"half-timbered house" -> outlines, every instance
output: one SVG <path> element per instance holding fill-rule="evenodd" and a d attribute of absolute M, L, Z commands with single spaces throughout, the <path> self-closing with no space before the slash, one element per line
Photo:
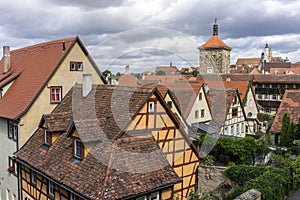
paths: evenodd
<path fill-rule="evenodd" d="M 208 125 L 198 124 L 194 124 L 194 127 L 198 128 L 200 132 L 203 132 L 215 134 L 220 134 L 228 136 L 241 137 L 245 137 L 246 135 L 245 126 L 246 128 L 247 123 L 245 115 L 239 93 L 237 89 L 212 88 L 209 88 L 207 93 L 208 97 L 208 101 L 213 119 Z"/>
<path fill-rule="evenodd" d="M 104 85 L 94 86 L 91 91 L 82 96 L 82 85 L 76 85 L 66 96 L 60 105 L 50 115 L 44 115 L 37 130 L 25 145 L 16 153 L 17 159 L 21 167 L 20 175 L 22 199 L 140 199 L 185 199 L 197 186 L 197 169 L 202 159 L 186 133 L 180 125 L 179 120 L 170 109 L 156 88 L 139 88 Z"/>

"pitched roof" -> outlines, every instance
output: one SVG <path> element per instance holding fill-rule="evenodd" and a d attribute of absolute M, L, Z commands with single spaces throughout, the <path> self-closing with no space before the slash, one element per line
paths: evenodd
<path fill-rule="evenodd" d="M 282 101 L 279 107 L 273 123 L 270 130 L 271 133 L 281 133 L 282 121 L 284 113 L 287 113 L 290 117 L 292 123 L 297 124 L 300 117 L 300 90 L 286 90 L 283 97 Z"/>
<path fill-rule="evenodd" d="M 206 85 L 207 84 L 209 88 L 229 88 L 238 89 L 239 94 L 241 98 L 241 99 L 245 99 L 244 98 L 247 92 L 249 83 L 248 81 L 209 81 L 210 80 L 206 81 Z"/>
<path fill-rule="evenodd" d="M 67 130 L 67 126 L 70 120 L 71 114 L 70 112 L 60 112 L 58 113 L 44 114 L 40 123 L 39 127 L 42 127 L 43 125 L 43 123 L 45 123 L 47 127 L 50 132 L 56 132 L 65 131 Z"/>
<path fill-rule="evenodd" d="M 155 73 L 156 72 L 161 71 L 163 71 L 168 74 L 172 74 L 179 71 L 177 67 L 175 66 L 160 66 L 156 67 Z"/>
<path fill-rule="evenodd" d="M 15 81 L 0 101 L 0 116 L 6 118 L 13 119 L 17 119 L 27 111 L 38 96 L 65 57 L 69 52 L 75 43 L 78 42 L 87 56 L 89 54 L 78 37 L 74 37 L 47 42 L 10 51 L 11 69 L 6 73 L 2 75 L 4 58 L 2 58 L 0 62 L 0 86 L 1 88 L 13 80 Z M 65 48 L 63 51 L 63 43 Z M 100 71 L 98 71 L 98 72 L 100 76 Z"/>
<path fill-rule="evenodd" d="M 238 58 L 236 64 L 237 65 L 258 65 L 256 66 L 260 65 L 260 60 L 262 59 L 258 58 Z"/>
<path fill-rule="evenodd" d="M 187 118 L 195 102 L 196 98 L 199 93 L 202 86 L 202 84 L 170 84 L 166 86 L 169 88 L 169 92 L 171 97 L 175 102 L 178 107 L 179 111 L 185 119 Z"/>
<path fill-rule="evenodd" d="M 52 146 L 46 151 L 40 147 L 44 142 L 42 128 L 38 129 L 28 141 L 16 154 L 19 160 L 67 187 L 71 190 L 91 199 L 122 199 L 134 197 L 134 196 L 167 187 L 179 182 L 180 179 L 169 164 L 151 133 L 147 133 L 137 136 L 129 136 L 122 133 L 124 126 L 121 124 L 127 124 L 151 95 L 156 91 L 155 89 L 143 88 L 119 87 L 107 85 L 102 85 L 96 86 L 86 98 L 78 98 L 81 93 L 81 87 L 77 84 L 66 96 L 62 102 L 62 105 L 54 111 L 50 116 L 45 117 L 51 121 L 60 120 L 61 125 L 68 126 L 67 120 L 61 120 L 61 116 L 68 118 L 66 111 L 70 108 L 73 112 L 71 120 L 73 120 L 77 131 L 85 146 L 90 147 L 88 155 L 77 165 L 69 161 L 73 155 L 72 145 L 73 141 L 68 132 L 62 131 L 60 136 Z M 124 115 L 127 107 L 129 115 Z M 108 125 L 106 119 L 111 117 Z"/>
<path fill-rule="evenodd" d="M 214 88 L 210 88 L 208 93 L 207 94 L 208 103 L 211 111 L 212 117 L 213 119 L 218 121 L 219 122 L 224 123 L 234 97 L 235 97 L 237 90 L 238 89 L 234 89 Z"/>
<path fill-rule="evenodd" d="M 205 43 L 198 48 L 200 49 L 202 48 L 207 49 L 222 48 L 230 51 L 231 49 L 232 48 L 228 46 L 228 45 L 224 43 L 218 35 L 212 35 L 210 39 Z"/>

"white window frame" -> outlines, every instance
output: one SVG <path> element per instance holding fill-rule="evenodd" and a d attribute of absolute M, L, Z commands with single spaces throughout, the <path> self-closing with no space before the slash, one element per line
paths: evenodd
<path fill-rule="evenodd" d="M 153 192 L 155 193 L 151 193 L 149 196 L 149 200 L 159 200 L 160 196 L 159 197 L 159 192 Z"/>
<path fill-rule="evenodd" d="M 201 111 L 200 115 L 202 119 L 203 118 L 205 117 L 205 110 L 203 109 L 201 109 L 200 113 Z"/>
<path fill-rule="evenodd" d="M 54 183 L 50 180 L 48 180 L 48 195 L 52 198 L 54 198 Z"/>
<path fill-rule="evenodd" d="M 272 96 L 272 100 L 277 100 L 277 95 L 273 94 Z M 274 97 L 275 97 L 275 98 L 274 99 Z"/>
<path fill-rule="evenodd" d="M 60 86 L 51 86 L 50 89 L 50 103 L 60 103 L 62 99 L 62 87 Z M 51 97 L 54 95 L 54 98 Z"/>
<path fill-rule="evenodd" d="M 52 141 L 50 140 L 52 140 L 50 131 L 47 129 L 45 129 L 44 132 L 44 143 L 47 145 L 51 145 L 52 143 Z M 49 142 L 48 140 L 49 138 Z"/>
<path fill-rule="evenodd" d="M 82 141 L 79 139 L 75 138 L 74 141 L 74 156 L 77 158 L 82 159 L 83 157 L 84 150 Z M 80 145 L 80 147 L 78 147 L 78 142 Z M 78 151 L 78 150 L 80 149 L 80 155 Z"/>
<path fill-rule="evenodd" d="M 14 139 L 12 140 L 17 141 L 18 137 L 18 124 L 14 123 L 13 121 L 9 121 L 8 124 L 8 138 L 10 139 Z"/>
<path fill-rule="evenodd" d="M 153 101 L 149 101 L 148 110 L 149 113 L 151 113 L 155 112 L 155 102 Z"/>

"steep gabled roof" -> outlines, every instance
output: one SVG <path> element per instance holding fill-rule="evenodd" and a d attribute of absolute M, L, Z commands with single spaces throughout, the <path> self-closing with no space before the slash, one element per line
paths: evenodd
<path fill-rule="evenodd" d="M 286 113 L 288 114 L 291 120 L 294 124 L 297 124 L 300 117 L 300 90 L 286 90 L 283 97 L 282 101 L 279 107 L 273 123 L 270 130 L 271 133 L 281 133 L 283 115 Z"/>
<path fill-rule="evenodd" d="M 87 57 L 93 64 L 100 77 L 101 73 L 89 55 L 82 42 L 78 37 L 74 37 L 47 42 L 10 51 L 11 69 L 6 73 L 2 75 L 4 58 L 2 58 L 0 62 L 0 87 L 3 87 L 13 80 L 15 81 L 0 101 L 0 117 L 12 119 L 18 119 L 27 111 L 38 96 L 49 80 L 54 73 L 75 44 L 78 43 Z"/>
<path fill-rule="evenodd" d="M 207 96 L 208 101 L 212 116 L 213 119 L 221 123 L 224 123 L 226 119 L 228 113 L 234 98 L 237 92 L 237 89 L 233 89 L 215 88 L 210 88 L 208 93 Z"/>

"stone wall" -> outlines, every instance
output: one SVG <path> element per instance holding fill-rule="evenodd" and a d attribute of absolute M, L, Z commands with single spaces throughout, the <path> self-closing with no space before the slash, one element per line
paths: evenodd
<path fill-rule="evenodd" d="M 254 189 L 251 189 L 246 192 L 235 198 L 234 200 L 261 200 L 261 193 L 258 191 Z"/>
<path fill-rule="evenodd" d="M 199 167 L 198 176 L 198 193 L 200 197 L 202 197 L 206 194 L 208 194 L 212 191 L 214 191 L 222 185 L 229 183 L 227 182 L 231 182 L 225 175 L 224 170 L 225 172 L 226 167 L 216 166 L 208 166 L 202 165 Z"/>

